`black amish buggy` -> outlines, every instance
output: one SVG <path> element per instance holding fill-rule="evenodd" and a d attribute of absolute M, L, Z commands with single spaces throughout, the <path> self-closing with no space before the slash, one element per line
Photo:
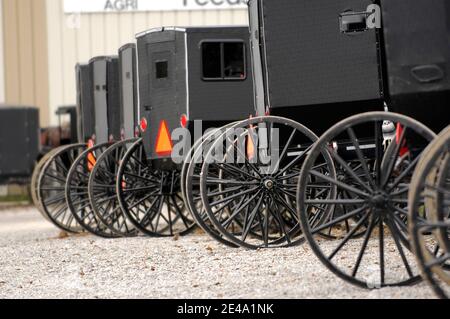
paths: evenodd
<path fill-rule="evenodd" d="M 67 174 L 65 189 L 65 195 L 68 207 L 74 218 L 83 229 L 99 236 L 108 238 L 117 237 L 99 218 L 95 213 L 90 203 L 89 190 L 89 177 L 97 162 L 97 159 L 115 142 L 120 140 L 121 135 L 120 112 L 119 89 L 119 59 L 115 56 L 102 56 L 93 58 L 89 62 L 90 81 L 91 86 L 89 91 L 92 96 L 93 108 L 94 109 L 93 134 L 88 143 L 87 148 L 76 158 Z"/>
<path fill-rule="evenodd" d="M 193 194 L 199 190 L 201 195 L 191 198 L 189 207 L 200 212 L 210 235 L 231 246 L 240 246 L 252 249 L 293 246 L 308 241 L 314 252 L 327 267 L 343 279 L 366 288 L 413 284 L 421 278 L 411 258 L 407 218 L 408 212 L 408 195 L 414 170 L 425 148 L 441 129 L 449 124 L 450 64 L 449 28 L 450 6 L 445 0 L 392 1 L 348 0 L 291 1 L 287 0 L 251 0 L 249 4 L 252 60 L 255 89 L 256 117 L 220 130 L 201 164 L 190 164 L 186 192 Z M 245 143 L 243 162 L 237 159 L 242 139 Z M 215 149 L 232 149 L 219 158 Z"/>
<path fill-rule="evenodd" d="M 248 27 L 196 27 L 194 28 L 163 28 L 153 29 L 137 35 L 140 124 L 142 139 L 130 148 L 122 160 L 117 179 L 117 190 L 119 201 L 123 211 L 138 230 L 149 236 L 170 236 L 186 234 L 193 230 L 195 224 L 184 202 L 181 191 L 182 185 L 180 178 L 182 158 L 172 157 L 175 141 L 172 134 L 176 129 L 185 128 L 190 134 L 192 140 L 200 138 L 205 130 L 214 127 L 220 127 L 227 123 L 247 118 L 254 113 L 253 102 L 253 84 L 250 61 L 250 52 Z M 202 120 L 202 128 L 195 133 L 194 121 Z"/>
<path fill-rule="evenodd" d="M 40 151 L 39 134 L 39 113 L 38 109 L 31 107 L 0 106 L 0 184 L 15 183 L 28 183 Z"/>
<path fill-rule="evenodd" d="M 37 192 L 40 210 L 58 227 L 69 232 L 80 232 L 86 230 L 107 237 L 113 236 L 106 226 L 99 222 L 89 205 L 88 182 L 89 175 L 96 163 L 96 159 L 109 147 L 114 140 L 120 138 L 118 87 L 118 59 L 114 57 L 99 57 L 93 59 L 86 65 L 80 64 L 76 66 L 77 85 L 77 107 L 79 115 L 79 138 L 78 143 L 57 149 L 49 154 L 49 158 L 42 161 L 42 168 L 39 174 L 38 188 Z"/>
<path fill-rule="evenodd" d="M 116 193 L 116 183 L 118 170 L 122 159 L 128 149 L 139 139 L 138 118 L 138 113 L 137 70 L 136 66 L 137 58 L 135 44 L 127 44 L 119 49 L 119 61 L 118 65 L 119 85 L 118 92 L 120 103 L 119 117 L 120 121 L 120 138 L 118 142 L 109 147 L 101 156 L 97 158 L 96 163 L 90 174 L 89 183 L 89 195 L 92 208 L 95 214 L 103 224 L 107 226 L 113 233 L 119 236 L 132 236 L 137 234 L 137 230 L 133 226 L 128 220 L 120 208 Z"/>
<path fill-rule="evenodd" d="M 80 154 L 86 150 L 88 143 L 95 135 L 95 126 L 94 119 L 95 114 L 92 90 L 91 89 L 92 83 L 90 67 L 88 64 L 77 64 L 75 68 L 77 92 L 77 103 L 76 107 L 77 119 L 77 141 L 73 144 L 62 146 L 51 151 L 44 156 L 38 164 L 33 175 L 32 187 L 35 189 L 31 194 L 35 193 L 34 200 L 35 204 L 44 217 L 61 229 L 71 233 L 77 233 L 84 230 L 75 219 L 68 207 L 65 195 L 66 182 L 70 168 Z"/>

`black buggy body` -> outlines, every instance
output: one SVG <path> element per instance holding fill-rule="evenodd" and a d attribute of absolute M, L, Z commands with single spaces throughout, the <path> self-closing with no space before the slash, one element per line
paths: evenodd
<path fill-rule="evenodd" d="M 78 143 L 84 143 L 93 138 L 95 130 L 95 113 L 92 90 L 92 84 L 90 68 L 89 64 L 77 64 L 76 69 L 77 100 L 78 128 Z"/>
<path fill-rule="evenodd" d="M 119 63 L 117 57 L 96 57 L 89 61 L 91 75 L 93 100 L 95 112 L 95 143 L 99 144 L 121 139 L 120 119 L 119 78 Z"/>
<path fill-rule="evenodd" d="M 0 183 L 12 181 L 20 182 L 21 181 L 28 181 L 32 173 L 39 154 L 39 111 L 35 108 L 1 106 L 0 109 Z"/>
<path fill-rule="evenodd" d="M 139 71 L 140 115 L 147 127 L 143 135 L 145 149 L 149 159 L 170 158 L 170 148 L 158 150 L 158 136 L 184 126 L 193 133 L 194 121 L 199 120 L 203 121 L 203 131 L 209 127 L 219 127 L 228 122 L 247 118 L 254 113 L 253 100 L 253 85 L 250 58 L 249 38 L 248 27 L 221 27 L 193 28 L 166 28 L 152 29 L 137 36 Z M 198 138 L 204 132 L 197 132 Z"/>
<path fill-rule="evenodd" d="M 263 107 L 270 108 L 272 114 L 288 115 L 297 119 L 320 135 L 333 124 L 351 115 L 372 110 L 382 110 L 385 102 L 391 111 L 413 116 L 438 131 L 444 127 L 450 117 L 450 108 L 446 107 L 450 90 L 450 40 L 448 22 L 450 15 L 450 4 L 442 0 L 397 1 L 383 0 L 335 0 L 300 1 L 282 0 L 252 0 L 250 4 L 252 36 L 255 47 L 254 53 L 255 71 L 260 78 L 260 89 L 264 88 L 264 101 L 259 101 L 259 113 L 263 114 Z"/>
<path fill-rule="evenodd" d="M 407 220 L 411 180 L 426 147 L 449 122 L 450 69 L 450 3 L 445 0 L 314 0 L 249 0 L 251 44 L 257 118 L 241 122 L 232 129 L 241 128 L 248 132 L 246 162 L 231 167 L 225 162 L 230 156 L 217 157 L 212 150 L 228 142 L 226 132 L 214 142 L 197 173 L 193 164 L 191 179 L 200 179 L 201 202 L 213 227 L 207 226 L 216 239 L 234 245 L 256 249 L 300 244 L 306 239 L 314 252 L 329 269 L 344 280 L 365 288 L 408 285 L 419 281 L 420 275 L 406 252 L 410 250 Z M 421 198 L 422 220 L 427 219 L 434 209 Z M 238 203 L 224 220 L 224 205 Z M 265 160 L 270 154 L 273 159 L 271 168 Z M 195 183 L 186 191 L 195 195 Z M 430 254 L 439 256 L 439 248 Z M 198 204 L 193 199 L 190 208 Z M 199 209 L 197 218 L 203 218 Z"/>

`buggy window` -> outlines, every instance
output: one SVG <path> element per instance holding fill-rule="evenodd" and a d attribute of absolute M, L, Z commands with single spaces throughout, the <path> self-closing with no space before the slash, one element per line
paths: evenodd
<path fill-rule="evenodd" d="M 202 43 L 202 53 L 203 79 L 212 81 L 223 80 L 246 80 L 245 46 L 243 42 L 219 42 L 206 42 Z"/>
<path fill-rule="evenodd" d="M 157 62 L 156 63 L 156 78 L 159 79 L 163 79 L 168 77 L 168 61 L 159 61 Z"/>

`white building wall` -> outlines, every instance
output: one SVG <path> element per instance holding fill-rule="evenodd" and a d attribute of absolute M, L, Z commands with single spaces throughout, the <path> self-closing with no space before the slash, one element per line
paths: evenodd
<path fill-rule="evenodd" d="M 49 75 L 49 96 L 51 124 L 57 124 L 54 114 L 58 106 L 62 105 L 75 104 L 75 78 L 74 67 L 77 62 L 86 62 L 92 57 L 102 55 L 111 55 L 116 54 L 119 47 L 124 44 L 135 41 L 135 34 L 153 27 L 168 26 L 234 25 L 248 25 L 248 15 L 246 10 L 221 10 L 161 12 L 91 13 L 78 15 L 64 14 L 63 5 L 63 0 L 47 0 Z"/>

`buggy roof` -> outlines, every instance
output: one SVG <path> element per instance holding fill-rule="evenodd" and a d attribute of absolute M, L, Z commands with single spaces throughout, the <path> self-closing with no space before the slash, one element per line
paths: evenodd
<path fill-rule="evenodd" d="M 184 33 L 205 33 L 213 31 L 211 30 L 218 31 L 223 31 L 240 29 L 244 30 L 248 30 L 249 28 L 248 26 L 240 25 L 234 26 L 206 26 L 174 27 L 165 27 L 153 28 L 140 33 L 136 34 L 136 38 L 139 38 L 151 33 L 161 32 L 168 31 Z"/>

